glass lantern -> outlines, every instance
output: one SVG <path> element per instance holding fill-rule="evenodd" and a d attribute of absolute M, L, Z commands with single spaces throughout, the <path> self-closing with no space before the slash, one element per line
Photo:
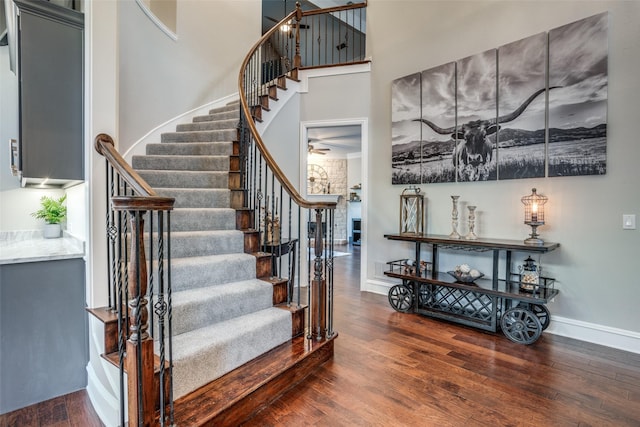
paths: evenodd
<path fill-rule="evenodd" d="M 539 286 L 540 280 L 541 267 L 535 264 L 535 262 L 530 256 L 524 260 L 524 264 L 519 266 L 520 278 L 520 290 L 526 292 L 532 293 L 537 291 Z"/>
<path fill-rule="evenodd" d="M 419 235 L 423 233 L 424 221 L 424 197 L 421 193 L 420 188 L 411 186 L 403 191 L 400 197 L 400 234 L 404 234 Z"/>

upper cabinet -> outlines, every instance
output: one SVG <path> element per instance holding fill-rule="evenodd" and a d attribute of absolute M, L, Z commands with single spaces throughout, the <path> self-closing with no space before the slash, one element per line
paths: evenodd
<path fill-rule="evenodd" d="M 14 0 L 18 8 L 18 64 L 20 111 L 19 163 L 22 177 L 22 185 L 46 184 L 51 185 L 67 185 L 84 180 L 83 107 L 83 46 L 84 14 L 44 1 Z"/>

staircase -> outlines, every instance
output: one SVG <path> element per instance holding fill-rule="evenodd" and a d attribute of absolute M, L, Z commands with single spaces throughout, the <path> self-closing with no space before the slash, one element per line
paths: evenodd
<path fill-rule="evenodd" d="M 238 103 L 210 111 L 209 115 L 194 118 L 194 123 L 179 125 L 176 132 L 163 134 L 161 143 L 147 145 L 145 156 L 133 156 L 132 166 L 159 195 L 175 198 L 175 208 L 172 214 L 171 256 L 172 260 L 174 398 L 179 398 L 187 394 L 292 338 L 292 317 L 289 311 L 274 307 L 274 285 L 257 277 L 270 277 L 270 271 L 258 273 L 259 256 L 245 253 L 252 248 L 245 248 L 245 231 L 236 229 L 236 212 L 231 206 L 231 191 L 229 187 L 230 159 L 233 153 L 233 144 L 236 139 L 239 108 Z"/>
<path fill-rule="evenodd" d="M 321 342 L 313 342 L 304 337 L 306 306 L 287 305 L 288 278 L 272 277 L 271 254 L 259 251 L 260 235 L 253 227 L 253 211 L 244 208 L 238 178 L 238 132 L 239 104 L 234 103 L 209 111 L 209 115 L 194 117 L 193 123 L 177 125 L 176 132 L 164 133 L 160 142 L 146 145 L 146 155 L 132 157 L 131 166 L 158 195 L 175 199 L 174 209 L 171 213 L 171 242 L 173 362 L 173 398 L 175 402 L 175 422 L 179 425 L 238 425 L 304 378 L 333 355 L 333 339 Z M 105 359 L 118 366 L 117 316 L 107 308 L 88 310 L 105 324 Z M 274 85 L 271 100 L 277 99 L 276 90 L 286 90 L 286 78 L 280 78 Z M 268 109 L 269 100 L 263 100 L 262 105 L 254 110 L 257 116 Z"/>

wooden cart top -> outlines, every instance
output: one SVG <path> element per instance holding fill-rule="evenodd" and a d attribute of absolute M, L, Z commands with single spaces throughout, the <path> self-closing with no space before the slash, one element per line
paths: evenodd
<path fill-rule="evenodd" d="M 447 236 L 443 235 L 415 234 L 385 234 L 384 237 L 391 240 L 426 243 L 442 246 L 474 248 L 481 249 L 495 249 L 519 251 L 526 252 L 545 253 L 553 250 L 559 247 L 560 243 L 545 242 L 541 245 L 526 245 L 523 240 L 515 240 L 499 239 L 479 238 L 475 240 L 468 240 L 463 238 L 457 239 L 451 239 Z"/>

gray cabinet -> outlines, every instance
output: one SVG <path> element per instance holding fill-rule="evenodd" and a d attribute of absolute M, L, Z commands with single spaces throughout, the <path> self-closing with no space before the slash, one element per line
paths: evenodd
<path fill-rule="evenodd" d="M 83 37 L 84 17 L 82 13 L 43 1 L 14 0 L 19 9 L 18 26 L 18 64 L 20 111 L 19 161 L 23 185 L 43 183 L 46 178 L 48 184 L 61 185 L 84 180 L 83 118 Z"/>
<path fill-rule="evenodd" d="M 85 309 L 85 267 L 83 258 L 0 265 L 0 414 L 85 388 L 87 384 L 86 366 L 89 358 L 88 339 L 88 321 Z"/>

